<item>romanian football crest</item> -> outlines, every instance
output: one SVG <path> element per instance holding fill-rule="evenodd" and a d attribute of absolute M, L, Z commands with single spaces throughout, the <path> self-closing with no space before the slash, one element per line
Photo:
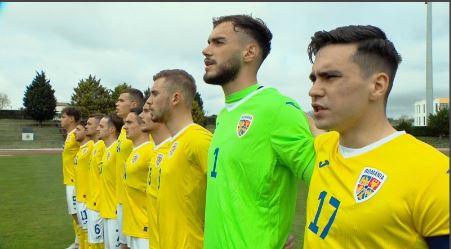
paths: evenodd
<path fill-rule="evenodd" d="M 357 203 L 360 203 L 367 200 L 376 194 L 381 188 L 384 182 L 386 181 L 387 177 L 384 173 L 376 169 L 372 168 L 365 167 L 357 180 L 354 195 L 354 197 Z"/>
<path fill-rule="evenodd" d="M 253 116 L 249 114 L 243 114 L 240 119 L 238 123 L 236 131 L 238 137 L 243 137 L 247 132 L 252 124 Z"/>
<path fill-rule="evenodd" d="M 168 154 L 168 157 L 172 157 L 172 156 L 175 152 L 176 149 L 178 145 L 178 142 L 175 142 L 171 147 Z"/>
<path fill-rule="evenodd" d="M 139 156 L 139 154 L 135 154 L 133 157 L 131 162 L 134 163 L 138 160 Z"/>
<path fill-rule="evenodd" d="M 156 168 L 159 168 L 164 156 L 162 153 L 160 153 L 157 155 L 156 162 Z"/>

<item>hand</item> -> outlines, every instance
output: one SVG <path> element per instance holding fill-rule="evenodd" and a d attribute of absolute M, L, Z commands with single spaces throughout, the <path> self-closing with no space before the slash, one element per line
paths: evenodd
<path fill-rule="evenodd" d="M 295 240 L 294 236 L 290 234 L 284 246 L 284 249 L 294 249 Z"/>
<path fill-rule="evenodd" d="M 314 137 L 315 137 L 321 134 L 326 133 L 326 131 L 321 129 L 319 129 L 315 126 L 314 119 L 310 116 L 307 114 L 306 115 L 309 123 L 309 127 L 311 132 Z"/>

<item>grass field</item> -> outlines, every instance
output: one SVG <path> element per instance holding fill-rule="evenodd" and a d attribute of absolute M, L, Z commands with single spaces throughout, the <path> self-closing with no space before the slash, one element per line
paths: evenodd
<path fill-rule="evenodd" d="M 43 248 L 56 249 L 64 249 L 73 242 L 74 237 L 70 218 L 68 214 L 65 199 L 65 190 L 62 184 L 62 175 L 61 158 L 59 154 L 53 155 L 0 156 L 0 201 L 0 249 L 39 249 Z M 297 202 L 298 207 L 292 233 L 296 236 L 296 248 L 300 248 L 302 244 L 302 237 L 305 220 L 305 200 L 307 191 L 305 185 L 301 183 L 301 190 Z"/>
<path fill-rule="evenodd" d="M 61 159 L 59 155 L 34 155 L 32 156 L 0 156 L 0 198 L 1 202 L 0 207 L 0 249 L 18 249 L 39 248 L 61 249 L 65 248 L 73 242 L 73 235 L 70 217 L 67 213 L 65 201 L 65 190 L 62 184 Z"/>

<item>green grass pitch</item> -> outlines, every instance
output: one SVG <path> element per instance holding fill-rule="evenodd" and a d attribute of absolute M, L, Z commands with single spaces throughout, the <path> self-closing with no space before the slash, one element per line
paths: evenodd
<path fill-rule="evenodd" d="M 65 199 L 65 189 L 62 183 L 62 168 L 60 155 L 34 155 L 12 156 L 0 156 L 0 249 L 29 249 L 40 248 L 63 249 L 70 245 L 75 240 L 70 217 L 67 213 L 67 207 Z M 293 226 L 292 233 L 296 238 L 296 248 L 302 248 L 302 237 L 305 220 L 305 200 L 307 191 L 305 185 L 301 184 L 301 190 L 298 195 L 296 216 Z"/>

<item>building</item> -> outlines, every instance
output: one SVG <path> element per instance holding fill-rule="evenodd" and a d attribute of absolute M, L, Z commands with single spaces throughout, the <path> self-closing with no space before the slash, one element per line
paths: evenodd
<path fill-rule="evenodd" d="M 428 118 L 426 112 L 426 100 L 423 100 L 415 102 L 414 122 L 414 126 L 427 126 L 427 120 Z M 449 98 L 437 98 L 433 100 L 433 115 L 435 115 L 439 110 L 444 109 L 449 109 Z"/>
<path fill-rule="evenodd" d="M 53 119 L 54 120 L 60 120 L 61 118 L 61 113 L 64 108 L 70 105 L 68 104 L 70 103 L 58 102 L 57 103 L 55 109 L 55 115 Z"/>

